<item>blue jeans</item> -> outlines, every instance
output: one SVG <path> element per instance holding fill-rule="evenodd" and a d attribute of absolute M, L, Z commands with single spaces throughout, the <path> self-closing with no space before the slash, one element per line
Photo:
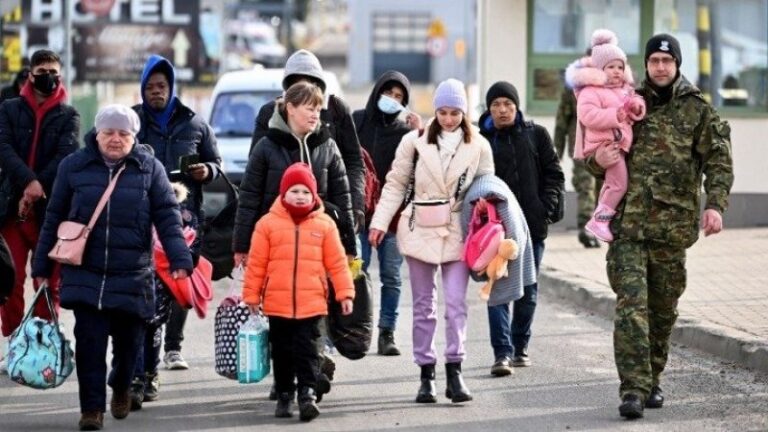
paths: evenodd
<path fill-rule="evenodd" d="M 524 296 L 513 303 L 513 313 L 511 321 L 510 319 L 508 303 L 488 307 L 488 313 L 491 344 L 493 348 L 495 359 L 506 356 L 512 358 L 515 353 L 521 354 L 528 346 L 531 334 L 531 327 L 537 301 L 538 284 L 535 283 L 524 287 Z M 544 251 L 545 245 L 543 241 L 533 241 L 533 248 L 537 276 Z"/>
<path fill-rule="evenodd" d="M 395 330 L 402 282 L 400 270 L 403 258 L 398 249 L 395 234 L 387 232 L 377 249 L 379 264 L 379 276 L 382 286 L 379 319 L 378 327 L 382 329 Z M 363 262 L 363 270 L 367 273 L 371 261 L 372 247 L 368 240 L 368 229 L 362 229 L 359 235 Z"/>

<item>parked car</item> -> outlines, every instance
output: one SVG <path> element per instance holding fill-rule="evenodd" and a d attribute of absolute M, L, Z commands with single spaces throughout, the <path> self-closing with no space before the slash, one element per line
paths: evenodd
<path fill-rule="evenodd" d="M 235 185 L 239 184 L 247 165 L 256 116 L 264 104 L 282 95 L 283 69 L 272 69 L 256 66 L 252 69 L 229 72 L 222 75 L 217 82 L 212 93 L 212 103 L 208 119 L 216 137 L 219 151 L 221 155 L 223 170 Z M 208 216 L 215 215 L 229 200 L 228 187 L 224 181 L 218 180 L 206 186 L 203 207 Z M 341 95 L 341 90 L 336 74 L 325 71 L 326 93 Z"/>

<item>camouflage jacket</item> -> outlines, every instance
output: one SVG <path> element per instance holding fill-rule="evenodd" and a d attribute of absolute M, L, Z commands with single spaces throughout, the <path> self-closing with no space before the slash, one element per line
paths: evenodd
<path fill-rule="evenodd" d="M 698 240 L 702 179 L 706 196 L 705 208 L 711 208 L 723 213 L 727 207 L 729 193 L 734 180 L 729 125 L 703 97 L 699 89 L 681 76 L 673 85 L 673 97 L 665 104 L 660 104 L 658 98 L 645 80 L 638 92 L 646 99 L 647 117 L 634 125 L 634 142 L 627 158 L 629 177 L 627 193 L 611 226 L 616 237 L 639 241 L 653 241 L 687 249 Z"/>
<path fill-rule="evenodd" d="M 565 88 L 562 93 L 556 116 L 554 136 L 554 145 L 558 158 L 562 159 L 566 148 L 566 136 L 568 141 L 567 151 L 569 156 L 573 157 L 576 127 L 576 98 L 572 89 Z"/>

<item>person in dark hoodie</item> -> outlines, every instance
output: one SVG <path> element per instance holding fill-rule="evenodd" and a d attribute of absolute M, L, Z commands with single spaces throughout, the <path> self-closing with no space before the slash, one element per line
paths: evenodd
<path fill-rule="evenodd" d="M 503 80 L 493 84 L 488 90 L 486 96 L 487 109 L 479 119 L 480 132 L 490 143 L 493 150 L 496 176 L 500 178 L 510 187 L 521 207 L 527 221 L 534 249 L 535 266 L 537 275 L 542 258 L 549 225 L 562 219 L 564 194 L 564 174 L 547 129 L 523 118 L 517 89 L 510 83 Z M 491 333 L 498 332 L 499 339 L 494 343 L 506 345 L 512 357 L 502 356 L 495 361 L 494 369 L 530 366 L 531 362 L 528 351 L 532 323 L 537 300 L 538 283 L 524 286 L 524 294 L 522 298 L 514 302 L 512 318 L 510 327 L 509 304 L 502 304 L 488 308 Z"/>
<path fill-rule="evenodd" d="M 141 87 L 142 103 L 132 107 L 139 115 L 141 127 L 137 137 L 140 142 L 151 146 L 157 159 L 161 162 L 172 181 L 181 181 L 190 193 L 182 209 L 182 216 L 187 224 L 197 230 L 198 236 L 192 246 L 194 264 L 198 262 L 202 238 L 199 227 L 205 219 L 202 208 L 203 193 L 202 186 L 214 180 L 221 172 L 221 160 L 213 131 L 204 119 L 182 103 L 176 94 L 175 71 L 170 61 L 158 55 L 150 55 L 141 76 Z M 183 331 L 188 311 L 174 302 L 170 319 L 166 327 L 163 360 L 168 369 L 187 369 L 188 365 L 181 354 L 181 344 L 184 338 Z M 148 371 L 144 400 L 155 400 L 158 385 L 156 371 Z M 187 172 L 171 173 L 180 169 L 181 157 L 198 154 L 199 162 L 189 165 Z"/>
<path fill-rule="evenodd" d="M 8 86 L 4 87 L 0 90 L 0 103 L 8 99 L 19 97 L 22 88 L 27 81 L 30 70 L 29 67 L 23 67 L 16 75 L 14 79 Z"/>
<path fill-rule="evenodd" d="M 422 118 L 417 114 L 409 111 L 404 122 L 398 118 L 409 102 L 410 83 L 407 77 L 398 71 L 387 71 L 380 76 L 371 93 L 365 108 L 354 112 L 353 117 L 360 144 L 370 154 L 379 182 L 379 192 L 385 183 L 387 174 L 394 159 L 396 150 L 403 136 L 413 129 L 422 128 Z M 401 355 L 394 338 L 401 287 L 400 268 L 404 259 L 398 249 L 394 228 L 385 235 L 377 250 L 379 261 L 380 278 L 382 282 L 379 321 L 378 354 L 389 356 Z M 371 260 L 371 245 L 368 239 L 368 219 L 359 234 L 363 263 L 363 270 L 367 273 Z"/>
<path fill-rule="evenodd" d="M 354 223 L 356 230 L 362 229 L 365 222 L 364 193 L 364 166 L 360 146 L 348 105 L 338 95 L 328 95 L 327 104 L 321 111 L 320 117 L 321 121 L 340 150 L 349 178 L 350 191 L 352 196 Z M 295 52 L 287 59 L 284 69 L 283 89 L 286 90 L 296 82 L 303 81 L 314 83 L 325 93 L 326 85 L 321 64 L 313 53 L 303 49 Z M 251 147 L 251 154 L 256 145 L 268 132 L 269 126 L 277 101 L 270 101 L 262 106 L 256 118 Z M 240 263 L 247 255 L 247 250 L 239 250 L 235 249 L 236 264 Z"/>
<path fill-rule="evenodd" d="M 7 337 L 20 325 L 24 312 L 24 290 L 27 262 L 38 241 L 40 229 L 44 222 L 45 211 L 59 164 L 66 156 L 77 149 L 80 123 L 80 116 L 74 108 L 66 104 L 67 92 L 61 82 L 61 60 L 57 54 L 49 50 L 38 50 L 31 56 L 31 72 L 21 90 L 20 97 L 8 100 L 0 104 L 0 190 L 0 233 L 7 243 L 16 269 L 15 284 L 5 304 L 0 307 L 0 319 L 2 323 L 2 334 Z M 50 279 L 54 302 L 58 307 L 58 269 L 54 269 Z M 45 302 L 38 302 L 34 315 L 47 319 L 51 318 Z M 4 370 L 4 362 L 0 361 L 0 371 Z"/>

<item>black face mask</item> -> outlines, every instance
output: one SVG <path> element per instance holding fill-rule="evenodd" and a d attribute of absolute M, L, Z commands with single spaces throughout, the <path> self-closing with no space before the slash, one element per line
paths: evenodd
<path fill-rule="evenodd" d="M 51 95 L 58 86 L 60 82 L 60 77 L 57 75 L 46 74 L 33 74 L 34 80 L 33 84 L 34 88 L 45 95 Z"/>

